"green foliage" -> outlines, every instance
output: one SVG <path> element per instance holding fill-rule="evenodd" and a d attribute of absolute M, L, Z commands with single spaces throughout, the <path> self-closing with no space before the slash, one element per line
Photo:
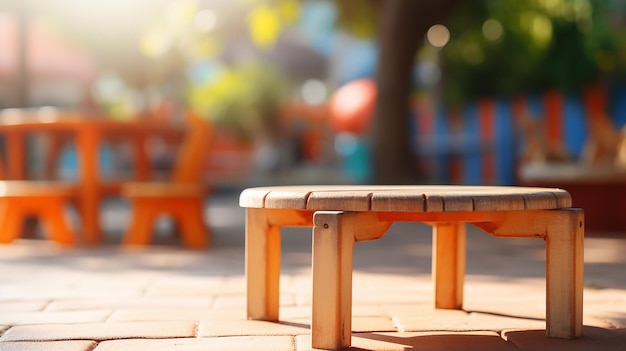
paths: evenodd
<path fill-rule="evenodd" d="M 366 38 L 370 38 L 374 36 L 376 32 L 376 16 L 378 3 L 374 0 L 337 0 L 336 4 L 338 8 L 339 16 L 339 20 L 338 27 L 357 37 Z"/>
<path fill-rule="evenodd" d="M 509 95 L 555 88 L 570 92 L 576 92 L 586 85 L 617 69 L 618 40 L 607 20 L 611 8 L 606 2 L 598 0 L 537 0 L 529 1 L 507 0 L 485 0 L 481 1 L 459 1 L 447 25 L 451 33 L 450 42 L 440 51 L 444 74 L 443 86 L 446 100 L 449 104 L 457 104 L 486 95 Z M 489 38 L 489 27 L 487 21 L 501 25 L 501 36 Z"/>
<path fill-rule="evenodd" d="M 217 125 L 233 131 L 243 138 L 249 138 L 256 133 L 264 131 L 270 133 L 277 129 L 278 110 L 286 92 L 286 81 L 277 71 L 266 65 L 260 64 L 251 64 L 247 66 L 227 68 L 222 71 L 215 81 L 193 86 L 188 90 L 188 102 L 190 106 L 199 111 Z"/>

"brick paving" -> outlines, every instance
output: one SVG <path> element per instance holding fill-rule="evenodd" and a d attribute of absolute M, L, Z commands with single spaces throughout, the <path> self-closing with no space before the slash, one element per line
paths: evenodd
<path fill-rule="evenodd" d="M 108 240 L 105 245 L 92 248 L 62 249 L 42 239 L 21 240 L 0 247 L 0 350 L 104 351 L 117 350 L 274 350 L 310 350 L 311 286 L 310 275 L 311 239 L 309 230 L 301 228 L 283 230 L 280 323 L 245 320 L 245 302 L 243 210 L 236 206 L 237 193 L 216 197 L 208 203 L 207 218 L 215 232 L 213 248 L 198 252 L 183 249 L 175 236 L 168 234 L 168 223 L 161 223 L 155 244 L 145 249 L 129 250 L 119 248 L 119 235 L 128 220 L 124 204 L 113 204 L 103 210 Z M 356 244 L 354 260 L 353 350 L 626 350 L 626 236 L 588 233 L 585 246 L 584 338 L 576 340 L 556 340 L 545 338 L 545 318 L 544 242 L 537 239 L 497 239 L 469 227 L 464 310 L 437 310 L 433 308 L 433 291 L 430 273 L 431 243 L 429 226 L 411 223 L 394 224 L 384 239 Z"/>

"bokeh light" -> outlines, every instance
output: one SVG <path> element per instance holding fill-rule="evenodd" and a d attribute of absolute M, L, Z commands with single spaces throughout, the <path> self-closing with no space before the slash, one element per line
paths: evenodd
<path fill-rule="evenodd" d="M 327 89 L 324 83 L 317 79 L 309 79 L 302 85 L 301 92 L 302 97 L 305 102 L 310 105 L 318 105 L 322 103 L 326 100 L 327 96 Z"/>
<path fill-rule="evenodd" d="M 437 48 L 441 48 L 445 46 L 448 42 L 450 38 L 450 33 L 447 27 L 441 24 L 437 24 L 430 27 L 427 33 L 427 39 L 429 43 L 433 46 Z"/>
<path fill-rule="evenodd" d="M 198 11 L 194 17 L 194 25 L 197 30 L 204 33 L 210 32 L 214 28 L 216 27 L 217 23 L 217 16 L 214 11 L 206 9 Z"/>
<path fill-rule="evenodd" d="M 502 38 L 503 34 L 503 28 L 501 24 L 498 20 L 493 19 L 489 19 L 484 22 L 482 28 L 482 32 L 485 38 L 491 41 L 496 41 Z"/>

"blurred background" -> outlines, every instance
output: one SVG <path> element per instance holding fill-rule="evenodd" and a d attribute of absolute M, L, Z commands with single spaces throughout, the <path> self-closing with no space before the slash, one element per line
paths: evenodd
<path fill-rule="evenodd" d="M 588 218 L 594 223 L 611 222 L 613 227 L 626 226 L 622 217 L 625 196 L 626 142 L 622 129 L 626 122 L 626 0 L 546 0 L 416 1 L 174 0 L 0 0 L 0 109 L 52 107 L 122 120 L 144 115 L 176 121 L 185 107 L 198 111 L 217 130 L 206 158 L 205 175 L 217 187 L 240 189 L 249 185 L 335 183 L 533 185 L 566 187 L 585 209 L 610 203 L 611 218 Z M 169 154 L 154 146 L 155 162 L 167 165 Z M 70 149 L 61 166 L 70 170 L 76 165 Z"/>

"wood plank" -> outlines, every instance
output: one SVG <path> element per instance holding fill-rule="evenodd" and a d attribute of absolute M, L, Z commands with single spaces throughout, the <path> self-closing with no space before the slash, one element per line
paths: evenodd
<path fill-rule="evenodd" d="M 567 208 L 572 206 L 572 199 L 569 193 L 568 193 L 564 191 L 556 191 L 553 193 L 557 199 L 557 208 Z"/>
<path fill-rule="evenodd" d="M 446 194 L 441 196 L 443 203 L 443 212 L 473 212 L 474 210 L 473 198 L 470 196 L 465 196 L 461 194 L 458 195 L 454 194 Z"/>
<path fill-rule="evenodd" d="M 540 192 L 538 193 L 528 193 L 523 195 L 525 203 L 525 210 L 546 209 L 551 209 L 558 208 L 559 206 L 557 198 L 553 193 Z"/>
<path fill-rule="evenodd" d="M 583 283 L 584 235 L 583 210 L 573 209 L 557 211 L 559 219 L 551 222 L 546 237 L 546 286 L 547 290 L 546 313 L 546 331 L 548 337 L 561 338 L 573 338 L 582 336 Z"/>
<path fill-rule="evenodd" d="M 249 188 L 242 191 L 239 198 L 239 206 L 246 208 L 265 208 L 265 199 L 266 195 L 270 193 L 271 189 L 269 188 L 262 188 Z"/>
<path fill-rule="evenodd" d="M 371 196 L 372 192 L 366 188 L 365 190 L 345 191 L 314 191 L 309 195 L 306 208 L 309 210 L 327 210 L 350 211 L 369 211 L 370 209 Z"/>
<path fill-rule="evenodd" d="M 313 276 L 312 317 L 311 331 L 313 348 L 337 350 L 350 346 L 351 338 L 352 284 L 353 253 L 354 239 L 353 232 L 355 216 L 340 212 L 322 211 L 316 213 L 314 218 L 313 239 Z"/>
<path fill-rule="evenodd" d="M 525 210 L 525 200 L 522 194 L 506 194 L 498 196 L 494 196 L 490 194 L 478 194 L 473 196 L 474 212 L 492 211 L 511 210 Z"/>
<path fill-rule="evenodd" d="M 374 191 L 371 197 L 371 211 L 394 212 L 402 211 L 411 212 L 424 212 L 426 200 L 421 192 L 418 193 L 414 192 L 402 192 L 390 190 Z"/>
<path fill-rule="evenodd" d="M 283 190 L 279 189 L 271 191 L 265 196 L 264 207 L 269 208 L 303 209 L 307 209 L 307 201 L 311 192 L 305 188 L 299 189 L 292 188 Z"/>
<path fill-rule="evenodd" d="M 440 223 L 433 226 L 432 269 L 432 275 L 435 288 L 435 307 L 443 309 L 461 309 L 463 304 L 463 292 L 465 269 L 466 237 L 466 227 L 464 223 Z"/>
<path fill-rule="evenodd" d="M 265 215 L 265 210 L 252 208 L 246 210 L 246 229 L 245 260 L 247 287 L 247 319 L 254 319 L 272 321 L 278 321 L 279 315 L 279 297 L 280 253 L 280 227 L 270 225 Z"/>

